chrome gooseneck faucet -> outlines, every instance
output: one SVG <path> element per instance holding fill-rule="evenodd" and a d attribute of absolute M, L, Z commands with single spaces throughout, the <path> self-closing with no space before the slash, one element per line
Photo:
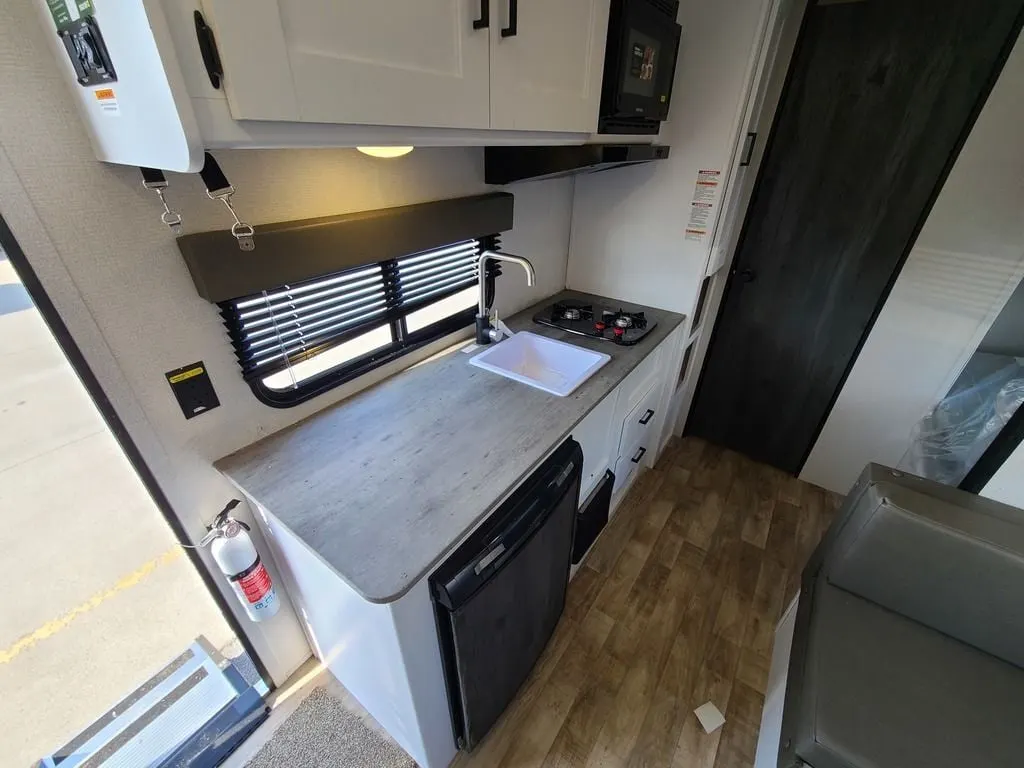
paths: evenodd
<path fill-rule="evenodd" d="M 492 327 L 490 316 L 490 309 L 487 305 L 486 290 L 486 265 L 488 260 L 503 261 L 521 265 L 527 273 L 527 285 L 532 287 L 535 283 L 535 271 L 533 265 L 526 258 L 510 254 L 488 251 L 484 251 L 480 256 L 478 262 L 478 273 L 479 293 L 478 312 L 476 318 L 476 340 L 478 344 L 487 344 L 501 340 L 502 332 L 498 328 Z"/>

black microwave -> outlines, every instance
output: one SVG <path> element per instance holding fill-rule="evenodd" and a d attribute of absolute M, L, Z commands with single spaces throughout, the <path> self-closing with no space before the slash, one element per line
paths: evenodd
<path fill-rule="evenodd" d="M 657 134 L 661 121 L 667 119 L 682 27 L 676 22 L 679 0 L 612 0 L 606 50 L 598 132 L 604 134 Z"/>

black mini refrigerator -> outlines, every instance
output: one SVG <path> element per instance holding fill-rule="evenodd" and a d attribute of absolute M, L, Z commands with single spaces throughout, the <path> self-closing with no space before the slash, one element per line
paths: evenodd
<path fill-rule="evenodd" d="M 579 496 L 583 455 L 580 445 L 570 438 L 553 453 L 450 557 L 430 578 L 456 743 L 462 749 L 472 750 L 497 720 L 532 669 L 557 624 L 564 607 Z"/>

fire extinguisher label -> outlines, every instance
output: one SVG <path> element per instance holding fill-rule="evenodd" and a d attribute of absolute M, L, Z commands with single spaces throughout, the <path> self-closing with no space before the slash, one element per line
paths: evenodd
<path fill-rule="evenodd" d="M 258 555 L 253 564 L 244 571 L 229 577 L 236 591 L 249 603 L 253 605 L 260 603 L 272 587 L 271 579 Z"/>

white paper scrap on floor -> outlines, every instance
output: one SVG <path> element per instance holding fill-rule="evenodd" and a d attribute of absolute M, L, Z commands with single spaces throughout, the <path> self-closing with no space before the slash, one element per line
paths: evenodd
<path fill-rule="evenodd" d="M 706 733 L 710 734 L 725 724 L 725 718 L 719 709 L 711 702 L 707 702 L 696 709 L 694 711 L 701 725 Z"/>

